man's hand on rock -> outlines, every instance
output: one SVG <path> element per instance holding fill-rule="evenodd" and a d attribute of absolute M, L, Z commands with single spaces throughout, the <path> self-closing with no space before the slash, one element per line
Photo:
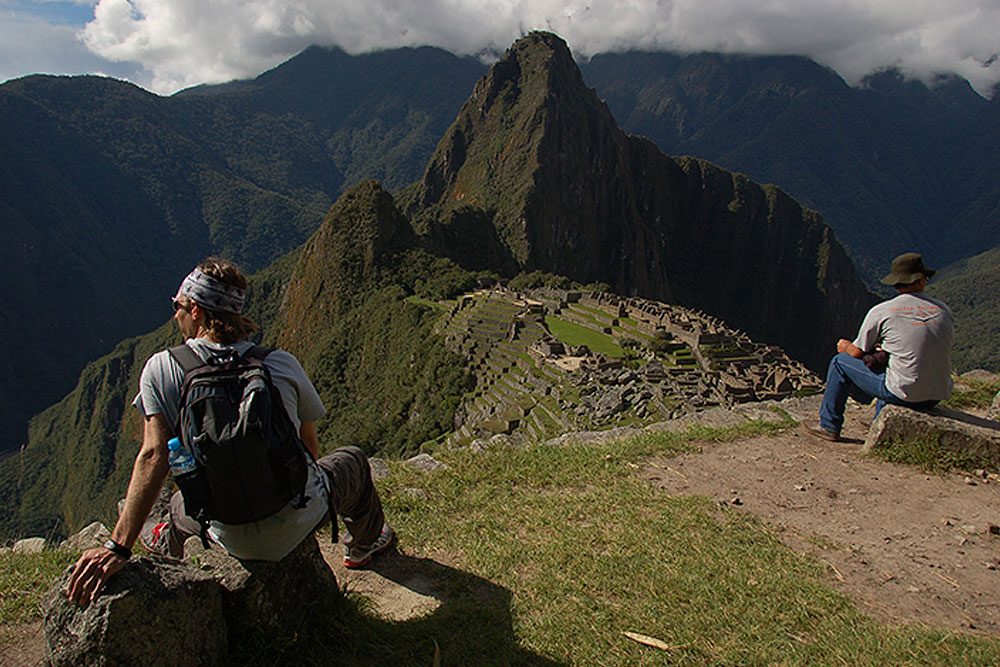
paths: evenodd
<path fill-rule="evenodd" d="M 105 548 L 101 547 L 86 551 L 80 557 L 74 567 L 70 580 L 67 594 L 70 600 L 84 607 L 88 606 L 100 593 L 109 578 L 123 569 L 127 560 L 113 553 Z"/>

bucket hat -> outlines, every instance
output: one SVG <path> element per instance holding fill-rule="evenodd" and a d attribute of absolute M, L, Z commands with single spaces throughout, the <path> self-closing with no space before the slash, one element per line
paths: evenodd
<path fill-rule="evenodd" d="M 883 278 L 881 282 L 888 285 L 911 284 L 923 277 L 930 279 L 936 272 L 924 266 L 921 253 L 909 252 L 898 256 L 893 260 L 890 273 Z"/>

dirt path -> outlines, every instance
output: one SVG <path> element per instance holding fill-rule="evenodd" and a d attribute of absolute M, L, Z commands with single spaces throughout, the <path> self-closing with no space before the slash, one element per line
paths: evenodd
<path fill-rule="evenodd" d="M 400 554 L 396 548 L 379 555 L 376 562 L 367 569 L 353 570 L 343 567 L 343 553 L 341 545 L 331 543 L 329 539 L 321 539 L 320 544 L 324 557 L 335 573 L 338 581 L 347 591 L 361 594 L 372 602 L 373 609 L 384 618 L 394 621 L 403 621 L 429 614 L 437 609 L 447 597 L 449 585 L 447 558 L 417 559 Z"/>
<path fill-rule="evenodd" d="M 994 479 L 974 479 L 961 475 L 928 475 L 912 467 L 891 464 L 859 454 L 870 410 L 850 409 L 845 434 L 858 439 L 847 443 L 825 443 L 798 429 L 775 437 L 757 438 L 731 443 L 706 445 L 701 453 L 653 460 L 640 472 L 644 478 L 674 495 L 706 495 L 763 519 L 789 547 L 817 556 L 828 565 L 833 584 L 853 598 L 872 615 L 889 622 L 918 621 L 955 630 L 1000 634 L 1000 536 L 991 535 L 988 527 L 1000 524 L 1000 484 Z M 814 413 L 795 416 L 814 420 Z"/>
<path fill-rule="evenodd" d="M 0 626 L 0 665 L 24 667 L 39 667 L 45 664 L 45 640 L 41 621 L 35 621 L 30 623 L 4 626 Z"/>

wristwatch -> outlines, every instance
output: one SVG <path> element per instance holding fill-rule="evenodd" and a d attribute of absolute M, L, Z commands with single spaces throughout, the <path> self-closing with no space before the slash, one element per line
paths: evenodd
<path fill-rule="evenodd" d="M 132 555 L 132 551 L 128 548 L 119 544 L 112 539 L 109 539 L 103 543 L 103 547 L 111 552 L 115 555 L 125 560 L 129 560 Z"/>

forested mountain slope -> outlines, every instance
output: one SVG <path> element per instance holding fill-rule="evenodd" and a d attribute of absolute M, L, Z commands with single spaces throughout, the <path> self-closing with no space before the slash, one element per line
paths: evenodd
<path fill-rule="evenodd" d="M 436 49 L 409 49 L 352 57 L 340 51 L 314 48 L 252 81 L 186 91 L 169 98 L 158 97 L 126 83 L 95 77 L 28 77 L 0 86 L 0 222 L 7 238 L 0 252 L 0 289 L 12 314 L 0 326 L 9 349 L 0 369 L 0 451 L 25 442 L 28 418 L 68 391 L 85 363 L 111 349 L 115 342 L 151 328 L 168 314 L 167 301 L 181 276 L 201 257 L 217 252 L 256 270 L 303 242 L 345 185 L 375 175 L 396 187 L 414 180 L 483 66 Z"/>

